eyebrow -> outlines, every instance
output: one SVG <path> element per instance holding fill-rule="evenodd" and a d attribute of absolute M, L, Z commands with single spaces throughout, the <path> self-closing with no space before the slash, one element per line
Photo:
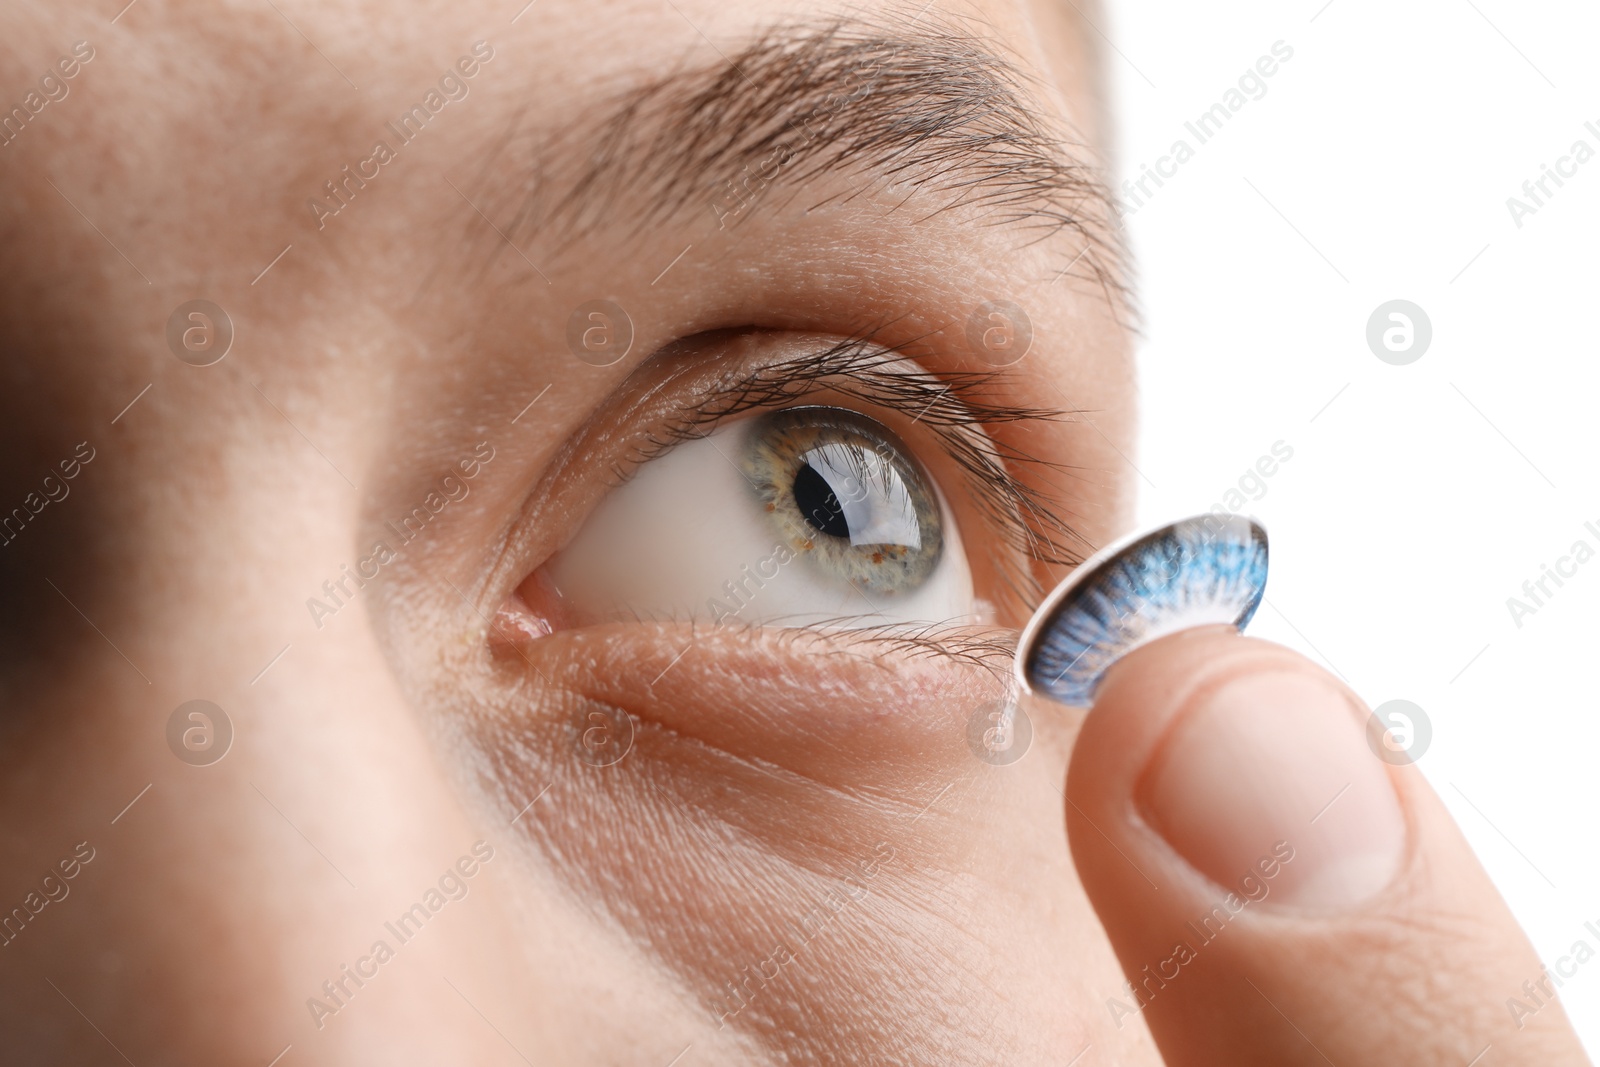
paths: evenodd
<path fill-rule="evenodd" d="M 1109 300 L 1125 291 L 1122 281 L 1124 259 L 1115 212 L 1088 145 L 1060 132 L 1030 101 L 1030 77 L 976 36 L 949 24 L 884 16 L 878 21 L 849 18 L 816 25 L 782 25 L 766 30 L 735 54 L 707 67 L 678 71 L 619 94 L 601 107 L 533 145 L 534 166 L 522 176 L 521 202 L 510 230 L 534 229 L 565 244 L 629 211 L 637 232 L 686 212 L 703 212 L 720 227 L 735 226 L 760 203 L 794 196 L 821 177 L 843 176 L 857 194 L 893 186 L 907 204 L 933 201 L 923 218 L 959 207 L 976 208 L 983 223 L 1024 229 L 1035 242 L 1065 230 L 1077 234 L 1079 274 L 1092 276 Z M 581 160 L 575 172 L 558 179 L 564 158 Z"/>

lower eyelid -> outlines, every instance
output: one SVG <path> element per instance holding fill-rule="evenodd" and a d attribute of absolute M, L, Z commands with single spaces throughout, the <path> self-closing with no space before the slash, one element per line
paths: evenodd
<path fill-rule="evenodd" d="M 676 624 L 613 623 L 568 632 L 500 653 L 505 666 L 548 680 L 537 708 L 520 698 L 483 716 L 484 729 L 508 731 L 508 738 L 489 742 L 501 751 L 523 751 L 530 719 L 548 720 L 547 709 L 556 709 L 565 745 L 577 741 L 582 701 L 594 701 L 632 717 L 637 739 L 657 727 L 741 759 L 779 765 L 806 776 L 824 778 L 837 772 L 840 762 L 874 761 L 886 768 L 903 763 L 907 751 L 947 760 L 958 770 L 972 759 L 963 735 L 972 708 L 1006 695 L 1014 632 L 957 628 L 916 633 L 821 633 L 806 629 L 714 628 Z M 828 693 L 849 693 L 848 699 L 828 699 Z M 740 709 L 737 717 L 723 714 L 722 707 Z"/>

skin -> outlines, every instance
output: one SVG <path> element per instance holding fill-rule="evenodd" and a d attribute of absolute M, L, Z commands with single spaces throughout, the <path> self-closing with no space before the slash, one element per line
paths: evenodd
<path fill-rule="evenodd" d="M 8 6 L 0 86 L 26 86 L 76 39 L 98 49 L 60 100 L 3 152 L 3 500 L 22 500 L 83 439 L 97 450 L 62 500 L 0 551 L 8 708 L 0 757 L 0 904 L 10 908 L 83 840 L 95 856 L 0 955 L 0 1019 L 18 1061 L 269 1063 L 432 1062 L 687 1063 L 963 1063 L 1162 1062 L 1143 1017 L 1116 1025 L 1104 1009 L 1133 930 L 1180 899 L 1120 913 L 1120 862 L 1068 847 L 1062 792 L 1083 712 L 1034 708 L 1035 747 L 1012 768 L 975 761 L 964 740 L 972 709 L 1002 692 L 993 665 L 836 636 L 630 623 L 574 627 L 534 641 L 506 637 L 518 587 L 578 531 L 637 429 L 616 397 L 650 379 L 650 354 L 681 338 L 753 324 L 784 340 L 847 336 L 863 322 L 894 320 L 884 342 L 926 341 L 918 360 L 935 375 L 963 368 L 965 310 L 1000 293 L 1029 309 L 1037 338 L 1005 400 L 1095 413 L 1094 418 L 1018 425 L 995 436 L 1080 473 L 1039 481 L 1091 546 L 1127 527 L 1133 416 L 1128 337 L 1097 284 L 1053 278 L 1081 247 L 1069 231 L 1031 245 L 958 209 L 932 215 L 905 208 L 908 190 L 881 185 L 823 212 L 775 203 L 726 232 L 708 211 L 683 212 L 636 232 L 622 190 L 612 213 L 575 240 L 524 231 L 511 251 L 492 227 L 502 137 L 519 114 L 535 128 L 690 58 L 702 65 L 802 6 L 543 2 L 523 14 L 479 5 L 214 7 L 144 0 L 109 26 L 107 11 Z M 1099 135 L 1083 32 L 1057 5 L 993 2 L 964 8 L 1026 73 L 1035 109 L 1093 142 Z M 320 230 L 304 204 L 474 41 L 488 37 L 496 52 L 460 101 Z M 462 499 L 318 627 L 305 603 L 483 441 L 494 449 Z M 331 1016 L 307 1008 L 413 904 L 481 840 L 494 857 Z M 600 294 L 628 307 L 637 335 L 626 360 L 594 369 L 566 349 L 566 316 Z M 204 369 L 175 360 L 164 331 L 173 307 L 200 296 L 225 306 L 238 332 L 227 358 Z M 202 768 L 175 759 L 164 732 L 176 706 L 214 700 L 236 731 L 226 758 Z M 626 710 L 637 732 L 625 760 L 603 768 L 578 758 L 586 700 Z M 1002 627 L 1022 625 L 1028 604 L 995 588 L 997 547 L 974 572 Z M 1082 794 L 1072 796 L 1126 850 L 1116 782 Z M 1246 1034 L 1214 1062 L 1301 1062 L 1295 1056 Z M 1496 913 L 1507 973 L 1539 973 L 1510 920 Z M 1168 1063 L 1201 1063 L 1189 1031 L 1161 1022 Z M 1194 670 L 1154 646 L 1141 677 Z M 748 1005 L 729 1016 L 726 987 L 754 972 Z M 970 507 L 946 486 L 970 545 L 982 543 Z M 1569 1041 L 1557 1008 L 1535 1028 Z M 1165 714 L 1141 697 L 1124 721 Z M 1018 560 L 1047 585 L 1061 570 Z M 764 358 L 759 346 L 708 358 Z"/>

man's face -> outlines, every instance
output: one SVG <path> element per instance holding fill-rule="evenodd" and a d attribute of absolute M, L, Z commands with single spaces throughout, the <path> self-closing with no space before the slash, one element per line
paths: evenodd
<path fill-rule="evenodd" d="M 1035 712 L 1025 759 L 992 750 L 1011 642 L 1039 592 L 1127 518 L 1131 395 L 1117 241 L 1095 178 L 1100 140 L 1085 25 L 1070 4 L 1038 1 L 827 13 L 783 3 L 307 4 L 206 5 L 140 0 L 128 9 L 10 7 L 0 101 L 11 112 L 0 153 L 5 345 L 0 496 L 7 699 L 1 775 L 4 1028 L 19 1058 L 90 1063 L 316 1063 L 1041 1063 L 1126 1061 L 1151 1054 L 1141 1024 L 1114 1025 L 1104 1006 L 1122 980 L 1066 854 L 1061 789 L 1076 718 Z"/>

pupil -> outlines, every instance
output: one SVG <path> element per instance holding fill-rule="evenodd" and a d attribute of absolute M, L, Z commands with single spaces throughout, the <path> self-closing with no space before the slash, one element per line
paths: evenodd
<path fill-rule="evenodd" d="M 794 499 L 799 510 L 811 526 L 823 534 L 847 540 L 850 535 L 849 525 L 844 516 L 844 509 L 827 480 L 811 465 L 807 464 L 795 475 L 793 489 Z"/>

